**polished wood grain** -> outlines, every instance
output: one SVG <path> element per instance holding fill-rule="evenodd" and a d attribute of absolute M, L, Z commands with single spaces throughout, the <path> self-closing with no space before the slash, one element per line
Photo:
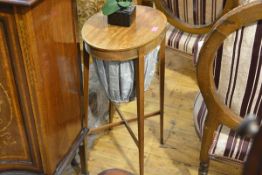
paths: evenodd
<path fill-rule="evenodd" d="M 138 58 L 138 52 L 136 48 L 129 50 L 117 51 L 103 50 L 92 47 L 89 47 L 88 44 L 86 48 L 89 53 L 96 58 L 98 58 L 102 60 L 111 61 L 117 61 L 132 60 Z M 146 53 L 150 52 L 151 51 L 161 44 L 162 41 L 165 37 L 166 30 L 163 30 L 161 34 L 154 40 L 143 46 Z M 104 56 L 106 53 L 107 57 Z"/>
<path fill-rule="evenodd" d="M 130 27 L 123 27 L 115 26 L 107 24 L 107 17 L 102 14 L 103 13 L 98 13 L 88 19 L 84 25 L 82 31 L 82 36 L 84 41 L 94 48 L 101 49 L 99 50 L 118 51 L 129 50 L 143 46 L 149 43 L 159 37 L 159 36 L 163 31 L 166 27 L 166 18 L 161 12 L 149 7 L 137 6 L 137 10 L 136 19 Z"/>
<path fill-rule="evenodd" d="M 91 17 L 84 25 L 82 31 L 82 36 L 86 46 L 85 45 L 84 55 L 88 55 L 88 53 L 94 57 L 103 60 L 112 61 L 116 61 L 134 60 L 135 64 L 135 77 L 136 85 L 137 107 L 138 134 L 137 138 L 130 128 L 128 122 L 117 108 L 116 109 L 122 120 L 122 122 L 112 122 L 113 109 L 110 102 L 110 120 L 108 125 L 90 129 L 90 133 L 95 132 L 102 131 L 106 129 L 110 129 L 121 124 L 124 124 L 138 147 L 139 153 L 138 155 L 139 159 L 140 175 L 144 175 L 144 122 L 145 116 L 151 116 L 144 113 L 144 59 L 147 54 L 158 46 L 161 45 L 160 62 L 161 81 L 160 86 L 161 91 L 164 91 L 165 59 L 164 51 L 165 47 L 165 40 L 166 26 L 167 22 L 166 18 L 161 12 L 149 7 L 141 6 L 136 6 L 137 16 L 133 24 L 129 28 L 108 25 L 105 17 L 100 12 Z M 161 120 L 160 124 L 163 124 L 164 104 L 164 92 L 161 92 L 161 99 L 160 111 L 155 112 L 152 114 L 157 114 L 161 113 Z M 85 75 L 84 81 L 85 86 L 88 86 L 89 77 Z M 89 63 L 88 59 L 84 57 L 85 68 Z M 84 91 L 86 97 L 89 91 Z M 161 132 L 163 136 L 163 125 Z M 162 138 L 160 142 L 164 142 Z"/>
<path fill-rule="evenodd" d="M 142 21 L 139 23 L 140 27 L 138 28 L 135 27 L 136 22 L 128 28 L 108 25 L 105 20 L 101 13 L 96 14 L 88 20 L 84 25 L 82 31 L 82 37 L 86 44 L 86 49 L 88 53 L 95 57 L 103 60 L 112 61 L 119 61 L 130 60 L 135 59 L 139 57 L 137 48 L 143 47 L 145 54 L 151 51 L 159 45 L 165 37 L 167 21 L 164 15 L 160 12 L 148 7 L 141 6 L 137 6 L 137 15 L 141 15 L 136 19 L 140 20 L 144 19 L 145 21 L 149 23 L 147 18 L 143 18 L 148 16 L 138 12 L 140 11 L 143 12 L 149 11 L 149 14 L 154 15 L 154 19 L 162 19 L 154 22 L 154 26 L 149 24 L 144 26 Z M 126 39 L 124 42 L 123 37 L 118 37 L 122 35 L 129 31 L 130 33 L 126 35 Z M 139 35 L 146 31 L 150 31 L 151 34 Z M 117 32 L 118 33 L 113 35 L 117 37 L 113 37 L 112 36 L 112 31 Z M 98 25 L 91 26 L 92 23 L 97 24 L 103 24 L 102 26 Z M 96 36 L 103 36 L 109 38 L 103 39 Z M 128 36 L 140 36 L 133 38 Z M 104 44 L 99 44 L 105 40 Z M 121 45 L 122 40 L 125 44 Z M 143 28 L 143 31 L 137 30 Z M 116 44 L 112 47 L 112 43 Z M 100 45 L 100 48 L 95 46 Z M 94 29 L 97 33 L 93 32 Z M 89 37 L 94 39 L 89 39 Z M 137 39 L 137 42 L 134 41 Z M 130 44 L 128 44 L 129 40 Z"/>
<path fill-rule="evenodd" d="M 138 174 L 143 175 L 144 173 L 144 65 L 145 49 L 144 51 L 142 47 L 138 50 L 139 56 L 135 63 L 136 75 L 136 86 L 137 106 L 137 114 L 138 122 L 137 120 L 138 126 L 138 138 L 139 158 L 139 167 L 140 173 Z"/>
<path fill-rule="evenodd" d="M 30 92 L 32 96 L 33 109 L 36 117 L 36 126 L 39 130 L 38 139 L 40 143 L 41 156 L 45 166 L 45 172 L 51 173 L 56 169 L 56 165 L 68 151 L 71 145 L 81 129 L 80 100 L 80 71 L 79 67 L 80 61 L 76 59 L 78 55 L 77 50 L 74 23 L 74 18 L 72 9 L 73 2 L 69 0 L 60 0 L 58 1 L 43 1 L 33 8 L 17 8 L 16 15 L 16 19 L 19 26 L 18 31 L 22 47 L 22 51 L 26 64 L 26 72 L 29 76 L 28 81 Z"/>
<path fill-rule="evenodd" d="M 84 111 L 83 115 L 83 127 L 88 127 L 88 114 L 89 90 L 89 82 L 87 81 L 83 81 L 83 97 L 84 98 L 83 101 L 84 106 L 82 106 L 82 110 Z M 81 161 L 82 163 L 81 167 L 83 167 L 82 170 L 82 172 L 86 174 L 88 173 L 87 160 L 86 158 L 88 155 L 87 147 L 88 143 L 87 144 L 88 139 L 86 137 L 83 143 L 80 148 L 80 153 L 81 151 L 80 158 L 84 161 Z M 84 70 L 83 73 L 83 80 L 87 79 L 85 78 L 89 79 L 89 74 L 90 64 L 89 66 L 90 59 L 90 55 L 87 53 L 89 52 L 84 52 L 83 55 Z M 84 41 L 83 44 L 84 46 Z"/>
<path fill-rule="evenodd" d="M 215 55 L 218 49 L 226 38 L 233 32 L 242 27 L 255 22 L 258 20 L 262 19 L 262 4 L 261 0 L 256 2 L 247 4 L 247 5 L 236 8 L 225 15 L 217 22 L 207 38 L 205 43 L 200 52 L 199 57 L 199 61 L 197 67 L 197 75 L 198 83 L 206 105 L 208 110 L 208 116 L 205 125 L 202 144 L 200 157 L 202 174 L 206 174 L 209 162 L 208 151 L 212 143 L 213 137 L 218 125 L 222 124 L 232 129 L 236 130 L 240 125 L 243 119 L 228 108 L 220 99 L 216 91 L 216 87 L 214 83 L 213 76 L 213 66 Z"/>
<path fill-rule="evenodd" d="M 167 6 L 166 2 L 163 0 L 154 0 L 156 7 L 164 13 L 167 17 L 169 23 L 174 26 L 178 29 L 184 32 L 196 34 L 203 34 L 208 33 L 211 29 L 215 22 L 215 20 L 213 23 L 206 25 L 195 25 L 197 26 L 191 25 L 181 20 L 176 16 L 174 14 Z M 221 16 L 225 14 L 235 7 L 236 7 L 240 4 L 239 0 L 226 0 L 222 15 L 221 13 Z"/>
<path fill-rule="evenodd" d="M 4 4 L 19 5 L 30 6 L 34 4 L 39 1 L 41 0 L 0 0 L 0 4 L 3 3 Z"/>
<path fill-rule="evenodd" d="M 17 28 L 15 22 L 15 18 L 11 7 L 0 7 L 0 58 L 1 56 L 0 65 L 0 70 L 1 74 L 0 79 L 0 171 L 4 169 L 19 168 L 23 168 L 27 170 L 36 171 L 36 172 L 41 170 L 41 160 L 38 148 L 38 141 L 34 134 L 36 131 L 33 115 L 32 106 L 30 102 L 30 97 L 25 70 L 25 66 L 22 59 L 22 53 L 19 45 L 18 36 L 16 32 Z"/>
<path fill-rule="evenodd" d="M 109 123 L 110 125 L 113 121 L 113 116 L 115 112 L 115 108 L 113 104 L 114 103 L 110 101 L 109 104 Z"/>
<path fill-rule="evenodd" d="M 72 155 L 73 144 L 77 142 L 82 130 L 81 101 L 81 65 L 76 34 L 75 14 L 76 10 L 75 1 L 71 0 L 44 0 L 37 3 L 32 6 L 12 6 L 9 4 L 1 4 L 0 9 L 0 18 L 2 22 L 0 24 L 1 44 L 1 71 L 3 71 L 1 82 L 3 84 L 11 104 L 7 101 L 3 101 L 3 105 L 10 106 L 5 109 L 12 111 L 13 122 L 9 126 L 9 145 L 0 150 L 7 155 L 0 156 L 0 171 L 28 171 L 25 173 L 32 173 L 53 174 L 59 166 L 64 167 L 61 163 L 68 153 Z M 1 120 L 10 116 L 1 114 Z M 17 0 L 7 2 L 21 2 Z M 35 1 L 22 1 L 28 3 Z"/>
<path fill-rule="evenodd" d="M 160 143 L 163 144 L 164 144 L 164 102 L 165 84 L 165 47 L 166 49 L 165 45 L 166 43 L 165 39 L 163 39 L 159 53 L 159 68 L 160 86 L 160 119 Z"/>

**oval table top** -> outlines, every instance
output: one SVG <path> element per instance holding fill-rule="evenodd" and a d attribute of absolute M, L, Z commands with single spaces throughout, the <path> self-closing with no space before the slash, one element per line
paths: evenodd
<path fill-rule="evenodd" d="M 121 51 L 128 50 L 141 47 L 152 41 L 158 37 L 165 29 L 167 24 L 167 20 L 164 14 L 157 10 L 150 7 L 136 5 L 136 18 L 133 22 L 130 27 L 124 27 L 107 24 L 107 16 L 105 16 L 100 12 L 94 15 L 87 20 L 84 25 L 82 29 L 82 38 L 88 45 L 97 49 L 113 51 Z"/>

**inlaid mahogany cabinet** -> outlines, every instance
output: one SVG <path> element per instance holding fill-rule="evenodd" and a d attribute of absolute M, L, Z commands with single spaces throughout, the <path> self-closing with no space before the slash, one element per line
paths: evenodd
<path fill-rule="evenodd" d="M 81 74 L 79 52 L 76 35 L 75 19 L 76 15 L 76 5 L 74 0 L 0 0 L 0 173 L 9 174 L 61 174 L 64 164 L 70 162 L 70 156 L 73 157 L 74 152 L 71 150 L 76 150 L 86 130 L 82 128 L 81 96 L 82 92 L 81 83 Z"/>

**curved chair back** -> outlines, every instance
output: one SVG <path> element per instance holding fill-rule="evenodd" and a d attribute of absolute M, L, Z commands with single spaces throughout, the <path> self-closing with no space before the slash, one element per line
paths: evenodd
<path fill-rule="evenodd" d="M 212 25 L 217 19 L 230 10 L 239 5 L 238 0 L 155 0 L 156 7 L 164 13 L 167 17 L 169 23 L 174 26 L 178 29 L 187 33 L 200 34 L 208 33 L 212 26 Z"/>
<path fill-rule="evenodd" d="M 262 18 L 262 1 L 257 1 L 235 9 L 221 18 L 211 31 L 200 52 L 197 68 L 197 76 L 200 89 L 207 106 L 208 112 L 216 116 L 218 121 L 222 124 L 224 124 L 233 129 L 237 128 L 242 120 L 242 118 L 249 113 L 253 113 L 260 117 L 262 113 L 262 108 L 260 103 L 262 90 L 261 64 L 262 60 L 262 21 L 260 21 Z"/>
<path fill-rule="evenodd" d="M 200 158 L 200 173 L 207 174 L 209 159 L 209 154 L 213 155 L 220 155 L 227 159 L 242 163 L 245 159 L 252 143 L 250 139 L 239 137 L 235 131 L 240 127 L 244 117 L 248 114 L 253 114 L 257 117 L 257 121 L 261 124 L 262 116 L 262 38 L 262 1 L 255 1 L 233 9 L 218 20 L 206 38 L 203 46 L 200 51 L 197 67 L 197 77 L 200 90 L 207 108 L 207 112 L 203 128 L 201 127 L 200 135 L 202 135 L 202 140 Z"/>

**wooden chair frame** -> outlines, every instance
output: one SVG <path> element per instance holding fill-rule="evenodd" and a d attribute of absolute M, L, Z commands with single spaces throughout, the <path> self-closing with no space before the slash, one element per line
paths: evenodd
<path fill-rule="evenodd" d="M 248 175 L 252 174 L 253 175 L 257 175 L 262 174 L 262 148 L 262 127 L 260 127 L 260 129 L 256 136 L 255 135 L 254 141 L 251 148 L 249 155 L 245 164 L 244 171 L 243 170 L 243 175 Z"/>
<path fill-rule="evenodd" d="M 214 22 L 210 24 L 206 25 L 199 25 L 197 26 L 191 25 L 183 21 L 178 18 L 173 13 L 167 6 L 164 2 L 164 0 L 154 0 L 156 7 L 165 14 L 169 23 L 174 26 L 178 29 L 185 32 L 195 34 L 203 34 L 208 33 L 211 29 L 214 23 Z M 239 0 L 227 0 L 225 6 L 225 7 L 221 16 L 225 14 L 235 7 L 237 7 L 239 4 Z"/>
<path fill-rule="evenodd" d="M 207 174 L 209 161 L 208 151 L 212 143 L 215 131 L 220 124 L 226 125 L 228 127 L 233 129 L 237 129 L 243 120 L 240 116 L 237 115 L 228 108 L 220 99 L 216 91 L 216 87 L 214 82 L 213 71 L 213 66 L 215 55 L 218 49 L 226 38 L 232 33 L 243 26 L 245 26 L 254 23 L 258 20 L 262 19 L 262 1 L 257 1 L 234 9 L 227 14 L 220 18 L 214 26 L 209 35 L 208 35 L 199 55 L 199 61 L 197 67 L 197 77 L 199 86 L 208 110 L 207 119 L 206 119 L 202 141 L 200 157 L 200 168 L 199 170 L 200 174 Z"/>

